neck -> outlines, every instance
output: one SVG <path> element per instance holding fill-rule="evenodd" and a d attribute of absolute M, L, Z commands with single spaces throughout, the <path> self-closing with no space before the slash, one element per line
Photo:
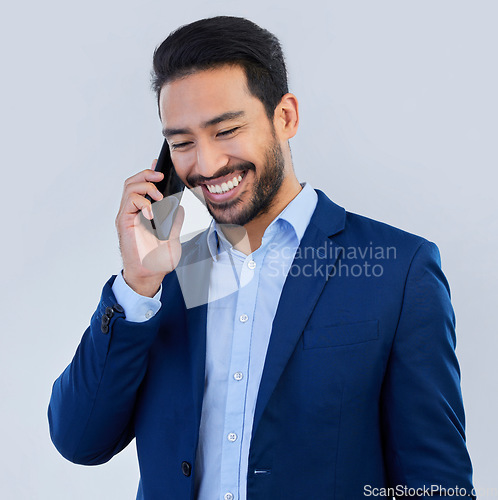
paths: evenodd
<path fill-rule="evenodd" d="M 266 229 L 270 224 L 300 192 L 302 188 L 295 176 L 283 182 L 281 188 L 275 197 L 268 211 L 259 215 L 244 226 L 223 226 L 223 232 L 234 248 L 247 255 L 253 252 L 261 246 L 262 238 Z"/>

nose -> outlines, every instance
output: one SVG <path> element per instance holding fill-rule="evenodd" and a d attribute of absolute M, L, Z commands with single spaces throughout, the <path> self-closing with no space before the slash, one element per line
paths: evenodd
<path fill-rule="evenodd" d="M 214 143 L 211 141 L 199 141 L 197 148 L 197 158 L 196 173 L 205 177 L 213 177 L 219 170 L 227 165 L 229 161 L 229 158 L 227 154 L 223 152 L 221 145 Z"/>

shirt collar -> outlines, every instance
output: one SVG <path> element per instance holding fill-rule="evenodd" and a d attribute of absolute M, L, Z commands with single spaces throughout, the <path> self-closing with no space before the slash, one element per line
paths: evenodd
<path fill-rule="evenodd" d="M 281 219 L 287 221 L 292 226 L 299 241 L 300 242 L 308 225 L 317 203 L 318 198 L 317 194 L 308 182 L 302 184 L 302 189 L 298 194 L 284 209 L 275 220 Z"/>
<path fill-rule="evenodd" d="M 315 191 L 309 183 L 303 183 L 301 191 L 297 195 L 270 224 L 265 231 L 263 238 L 275 231 L 284 229 L 293 230 L 299 242 L 300 242 L 308 225 L 312 215 L 316 207 L 318 197 Z M 223 240 L 225 248 L 231 248 L 232 246 L 217 225 L 216 221 L 212 220 L 207 233 L 207 245 L 212 257 L 216 262 L 220 246 L 220 239 Z M 284 220 L 287 224 L 281 224 Z"/>

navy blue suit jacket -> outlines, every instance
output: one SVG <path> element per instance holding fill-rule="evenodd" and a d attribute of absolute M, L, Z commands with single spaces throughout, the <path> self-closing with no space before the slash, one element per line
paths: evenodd
<path fill-rule="evenodd" d="M 274 322 L 257 401 L 250 452 L 247 488 L 248 500 L 361 499 L 374 488 L 401 487 L 420 488 L 435 485 L 472 490 L 472 467 L 466 448 L 459 368 L 455 352 L 455 321 L 447 282 L 441 270 L 437 247 L 428 240 L 346 211 L 318 191 L 318 202 L 283 289 Z M 186 308 L 179 284 L 180 269 L 164 277 L 161 311 L 146 323 L 131 323 L 116 309 L 104 334 L 101 321 L 107 309 L 117 303 L 111 289 L 113 278 L 104 286 L 100 302 L 71 363 L 54 384 L 48 415 L 52 440 L 64 458 L 79 464 L 103 464 L 136 437 L 141 478 L 138 497 L 147 500 L 192 500 L 194 468 L 204 386 L 207 304 Z M 207 248 L 199 237 L 184 250 L 184 259 L 201 260 Z M 203 290 L 209 276 L 192 276 Z"/>

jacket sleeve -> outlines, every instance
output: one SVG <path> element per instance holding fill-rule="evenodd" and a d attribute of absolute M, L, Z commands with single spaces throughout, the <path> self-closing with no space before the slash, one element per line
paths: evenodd
<path fill-rule="evenodd" d="M 445 490 L 460 488 L 457 497 L 472 496 L 472 467 L 465 441 L 465 419 L 460 384 L 460 372 L 456 354 L 455 318 L 450 299 L 449 286 L 440 266 L 440 258 L 437 245 L 424 240 L 414 255 L 406 278 L 403 302 L 382 391 L 382 415 L 385 458 L 388 468 L 389 483 L 393 488 L 402 485 L 422 491 L 429 488 L 435 497 L 444 496 Z M 419 493 L 418 498 L 427 496 Z"/>
<path fill-rule="evenodd" d="M 112 290 L 113 276 L 104 286 L 100 302 L 70 364 L 54 383 L 48 413 L 51 439 L 58 450 L 66 459 L 78 464 L 93 465 L 104 463 L 129 444 L 134 437 L 133 416 L 137 393 L 147 369 L 148 351 L 159 330 L 160 313 L 144 323 L 134 323 L 126 320 L 123 310 L 117 303 Z"/>

